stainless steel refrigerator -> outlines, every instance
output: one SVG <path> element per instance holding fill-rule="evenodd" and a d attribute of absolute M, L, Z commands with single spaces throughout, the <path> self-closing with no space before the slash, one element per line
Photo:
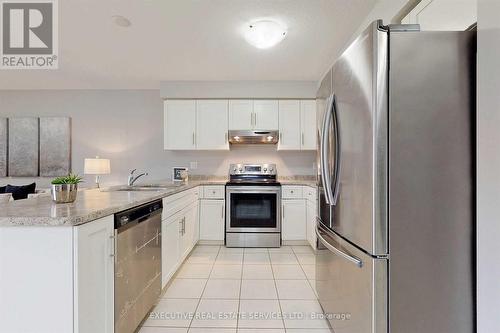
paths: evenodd
<path fill-rule="evenodd" d="M 475 32 L 420 32 L 415 25 L 383 26 L 381 22 L 374 22 L 346 49 L 323 79 L 317 95 L 318 119 L 319 212 L 317 234 L 320 247 L 316 260 L 316 285 L 321 305 L 335 333 L 462 333 L 475 331 L 475 265 L 474 261 L 475 139 Z"/>

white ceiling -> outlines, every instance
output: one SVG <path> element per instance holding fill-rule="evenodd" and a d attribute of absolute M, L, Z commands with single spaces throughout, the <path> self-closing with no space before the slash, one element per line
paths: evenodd
<path fill-rule="evenodd" d="M 159 89 L 159 81 L 173 80 L 318 80 L 375 4 L 375 0 L 111 0 L 59 0 L 59 70 L 10 70 L 0 71 L 0 89 Z M 288 26 L 288 36 L 282 43 L 271 49 L 259 50 L 246 43 L 240 31 L 249 21 L 259 18 L 272 18 Z M 128 28 L 119 27 L 112 22 L 112 15 L 122 15 L 130 19 L 132 26 Z"/>

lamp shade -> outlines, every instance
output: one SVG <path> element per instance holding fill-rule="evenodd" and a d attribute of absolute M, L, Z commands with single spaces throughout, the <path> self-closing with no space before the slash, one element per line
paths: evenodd
<path fill-rule="evenodd" d="M 103 159 L 99 158 L 95 157 L 97 158 L 85 158 L 84 163 L 84 172 L 85 174 L 94 175 L 101 175 L 110 174 L 110 160 L 108 159 Z"/>

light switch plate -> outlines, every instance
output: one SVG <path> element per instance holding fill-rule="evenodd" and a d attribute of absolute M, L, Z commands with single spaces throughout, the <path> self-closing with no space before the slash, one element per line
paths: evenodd
<path fill-rule="evenodd" d="M 190 162 L 190 169 L 192 170 L 197 169 L 197 165 L 198 167 L 197 161 L 193 161 L 195 162 Z"/>

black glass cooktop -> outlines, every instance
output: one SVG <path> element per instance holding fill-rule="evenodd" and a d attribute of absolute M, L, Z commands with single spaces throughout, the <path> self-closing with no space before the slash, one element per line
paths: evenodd
<path fill-rule="evenodd" d="M 251 185 L 255 186 L 262 185 L 272 185 L 277 186 L 281 184 L 276 180 L 274 179 L 231 179 L 225 184 L 228 185 L 235 185 L 242 186 Z"/>

